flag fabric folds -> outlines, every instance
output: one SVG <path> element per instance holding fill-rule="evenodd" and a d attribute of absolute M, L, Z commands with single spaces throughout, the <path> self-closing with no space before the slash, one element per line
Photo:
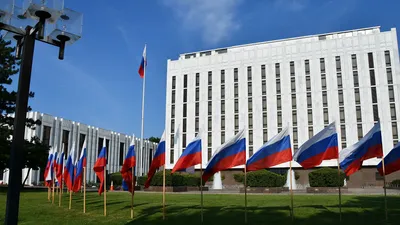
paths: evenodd
<path fill-rule="evenodd" d="M 86 151 L 87 150 L 86 143 L 86 137 L 84 143 L 85 144 L 83 144 L 80 157 L 78 162 L 77 163 L 76 168 L 76 172 L 74 180 L 73 190 L 74 192 L 78 192 L 81 189 L 84 169 L 82 168 L 86 167 L 86 160 L 87 162 L 86 155 L 87 154 Z M 83 185 L 85 185 L 84 183 Z"/>
<path fill-rule="evenodd" d="M 307 169 L 312 168 L 321 164 L 323 160 L 338 159 L 338 141 L 336 129 L 334 121 L 326 127 L 307 141 L 301 146 L 299 148 L 295 153 L 293 157 L 295 161 L 299 163 L 303 168 Z"/>
<path fill-rule="evenodd" d="M 340 166 L 347 176 L 349 176 L 357 171 L 361 168 L 363 161 L 371 158 L 378 157 L 382 157 L 383 155 L 381 133 L 380 124 L 378 121 L 373 127 L 360 141 L 353 145 L 347 148 L 342 150 L 339 155 Z"/>
<path fill-rule="evenodd" d="M 138 70 L 138 72 L 141 78 L 144 78 L 145 74 L 145 68 L 147 65 L 147 61 L 146 50 L 147 46 L 145 45 L 142 56 L 142 58 L 140 66 Z"/>
<path fill-rule="evenodd" d="M 56 177 L 60 186 L 61 183 L 62 181 L 64 159 L 64 152 L 61 152 L 61 153 L 58 158 L 56 173 Z"/>
<path fill-rule="evenodd" d="M 202 176 L 203 181 L 206 182 L 211 176 L 220 171 L 228 169 L 237 166 L 246 164 L 246 143 L 245 134 L 244 130 L 240 130 L 236 135 L 219 147 L 217 149 L 212 157 L 209 162 Z"/>
<path fill-rule="evenodd" d="M 50 187 L 51 187 L 52 183 L 52 167 L 54 154 L 54 150 L 52 147 L 49 151 L 49 154 L 46 166 L 44 173 L 45 186 Z"/>
<path fill-rule="evenodd" d="M 132 174 L 132 168 L 135 168 L 136 164 L 136 158 L 134 140 L 135 142 L 135 137 L 133 136 L 132 140 L 125 159 L 123 163 L 121 171 L 120 171 L 124 182 L 127 187 L 127 190 L 132 193 L 134 192 L 134 188 L 132 185 L 132 180 L 134 183 L 134 174 Z"/>
<path fill-rule="evenodd" d="M 190 142 L 187 146 L 185 150 L 182 154 L 173 168 L 171 173 L 178 171 L 186 170 L 186 169 L 198 164 L 201 164 L 202 158 L 202 153 L 201 155 L 202 147 L 200 135 L 197 135 L 192 142 Z"/>
<path fill-rule="evenodd" d="M 377 166 L 377 168 L 381 176 L 382 175 L 388 175 L 399 170 L 400 170 L 400 142 L 395 145 L 395 146 L 389 153 L 389 154 L 384 157 L 385 170 L 385 174 L 383 174 L 382 160 Z"/>
<path fill-rule="evenodd" d="M 107 157 L 106 139 L 104 137 L 103 142 L 103 146 L 99 155 L 98 156 L 97 161 L 96 161 L 94 166 L 93 169 L 95 172 L 100 181 L 100 185 L 98 191 L 99 195 L 101 195 L 104 191 L 104 177 L 105 169 L 107 162 L 106 156 Z"/>
<path fill-rule="evenodd" d="M 254 171 L 272 167 L 279 164 L 293 160 L 292 159 L 292 152 L 289 132 L 287 127 L 262 146 L 246 163 L 247 171 Z"/>
<path fill-rule="evenodd" d="M 157 149 L 154 155 L 149 171 L 147 177 L 148 175 L 148 177 L 145 183 L 145 188 L 148 188 L 150 185 L 151 180 L 155 173 L 158 168 L 165 165 L 165 130 L 160 141 L 157 147 Z"/>
<path fill-rule="evenodd" d="M 65 165 L 64 174 L 64 179 L 66 186 L 69 191 L 72 191 L 73 189 L 74 180 L 75 168 L 74 161 L 75 163 L 75 150 L 74 148 L 75 144 L 73 144 L 69 155 Z"/>

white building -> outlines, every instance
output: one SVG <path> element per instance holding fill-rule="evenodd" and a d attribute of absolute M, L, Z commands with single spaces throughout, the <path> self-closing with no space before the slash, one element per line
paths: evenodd
<path fill-rule="evenodd" d="M 108 153 L 108 162 L 107 167 L 108 173 L 112 173 L 120 171 L 132 139 L 132 135 L 128 135 L 72 121 L 37 112 L 29 112 L 27 117 L 37 120 L 41 120 L 42 124 L 34 129 L 25 129 L 25 139 L 29 140 L 35 136 L 39 137 L 41 141 L 50 146 L 55 146 L 59 152 L 63 149 L 66 159 L 72 148 L 75 147 L 75 158 L 79 158 L 80 154 L 85 138 L 87 139 L 87 168 L 86 172 L 87 182 L 96 182 L 97 178 L 95 173 L 92 169 L 103 144 L 103 140 L 105 137 Z M 146 174 L 148 171 L 153 155 L 157 147 L 157 144 L 146 140 L 143 144 L 143 158 L 138 150 L 140 150 L 140 138 L 135 138 L 135 149 L 137 162 L 136 171 L 138 171 L 141 164 L 142 172 Z M 44 170 L 31 170 L 26 183 L 28 185 L 37 184 L 44 179 L 43 174 Z M 8 170 L 5 170 L 3 177 L 3 183 L 7 183 L 8 179 Z M 28 169 L 24 168 L 22 177 L 24 181 Z"/>
<path fill-rule="evenodd" d="M 207 163 L 216 147 L 232 136 L 240 129 L 247 129 L 247 157 L 251 156 L 255 151 L 287 125 L 290 127 L 292 146 L 295 150 L 312 136 L 318 132 L 331 122 L 336 121 L 341 149 L 353 144 L 366 134 L 376 121 L 380 118 L 384 150 L 386 155 L 398 140 L 398 125 L 397 119 L 400 115 L 399 94 L 400 74 L 399 57 L 396 28 L 381 33 L 379 26 L 369 28 L 300 37 L 235 46 L 224 48 L 183 54 L 176 60 L 168 60 L 166 98 L 166 158 L 167 168 L 172 168 L 185 146 L 200 132 L 202 136 L 203 156 L 203 169 Z M 336 160 L 323 162 L 322 166 L 337 166 Z M 366 166 L 377 165 L 378 159 L 372 159 L 365 162 Z M 287 168 L 289 164 L 281 164 L 277 168 Z"/>

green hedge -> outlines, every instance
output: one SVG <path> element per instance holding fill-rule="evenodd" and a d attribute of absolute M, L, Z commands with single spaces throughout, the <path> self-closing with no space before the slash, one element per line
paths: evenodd
<path fill-rule="evenodd" d="M 396 187 L 400 187 L 400 181 L 398 178 L 397 180 L 393 180 L 391 183 L 391 186 Z"/>
<path fill-rule="evenodd" d="M 199 175 L 192 174 L 178 173 L 170 174 L 170 170 L 166 170 L 166 186 L 200 186 L 200 184 L 201 180 Z M 158 171 L 160 172 L 155 173 L 150 184 L 152 186 L 163 186 L 163 171 Z M 146 179 L 147 181 L 147 176 L 141 176 L 143 177 L 138 177 L 137 181 L 139 186 L 144 186 Z"/>
<path fill-rule="evenodd" d="M 285 175 L 281 175 L 267 170 L 258 170 L 260 171 L 255 171 L 247 173 L 247 186 L 254 187 L 283 187 L 286 182 L 286 177 Z M 242 173 L 236 173 L 238 174 L 234 174 L 234 178 L 236 182 L 244 183 L 244 174 Z"/>
<path fill-rule="evenodd" d="M 113 181 L 113 185 L 115 186 L 118 185 L 122 185 L 122 176 L 120 172 L 118 172 L 110 174 L 110 180 Z"/>
<path fill-rule="evenodd" d="M 339 183 L 342 188 L 344 185 L 345 174 L 341 171 L 340 172 L 340 180 L 338 177 L 338 171 L 337 169 L 329 168 L 320 168 L 309 173 L 309 182 L 311 187 L 339 187 Z"/>

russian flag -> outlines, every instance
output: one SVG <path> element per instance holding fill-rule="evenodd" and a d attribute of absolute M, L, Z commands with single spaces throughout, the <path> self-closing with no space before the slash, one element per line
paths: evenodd
<path fill-rule="evenodd" d="M 106 140 L 104 137 L 103 142 L 103 146 L 99 155 L 98 156 L 97 161 L 96 161 L 94 166 L 93 169 L 95 172 L 100 181 L 100 185 L 98 191 L 99 195 L 101 195 L 104 191 L 104 175 L 105 169 L 107 162 L 106 158 L 107 156 Z"/>
<path fill-rule="evenodd" d="M 295 153 L 293 157 L 295 161 L 299 163 L 303 168 L 307 169 L 312 168 L 321 164 L 323 160 L 338 159 L 338 141 L 336 129 L 334 121 L 310 139 L 303 144 Z"/>
<path fill-rule="evenodd" d="M 65 165 L 64 174 L 64 179 L 66 186 L 69 191 L 71 191 L 73 190 L 74 180 L 74 174 L 75 168 L 74 164 L 75 160 L 75 154 L 74 143 L 73 145 Z"/>
<path fill-rule="evenodd" d="M 387 175 L 399 170 L 400 170 L 400 142 L 396 144 L 396 145 L 389 153 L 389 154 L 384 157 L 385 171 L 385 175 Z M 380 162 L 377 166 L 377 168 L 381 176 L 382 175 L 383 176 L 382 162 Z"/>
<path fill-rule="evenodd" d="M 158 168 L 165 165 L 165 130 L 160 141 L 157 147 L 157 149 L 155 153 L 149 170 L 147 179 L 145 183 L 145 188 L 148 188 L 150 185 L 151 180 L 155 173 Z"/>
<path fill-rule="evenodd" d="M 261 147 L 246 163 L 247 171 L 254 171 L 272 167 L 279 164 L 293 160 L 292 159 L 292 152 L 290 138 L 288 128 L 284 129 Z"/>
<path fill-rule="evenodd" d="M 52 170 L 53 172 L 52 177 L 56 178 L 57 171 L 58 165 L 58 156 L 59 158 L 58 152 L 55 152 L 54 155 L 53 159 L 53 163 L 52 168 L 53 166 Z"/>
<path fill-rule="evenodd" d="M 74 179 L 74 183 L 73 190 L 74 192 L 78 192 L 81 189 L 83 176 L 83 168 L 86 167 L 87 160 L 86 157 L 86 148 L 87 150 L 86 143 L 86 137 L 84 143 L 85 144 L 83 144 L 80 157 L 78 162 L 77 162 L 75 178 Z"/>
<path fill-rule="evenodd" d="M 146 49 L 147 46 L 145 45 L 142 56 L 142 58 L 140 66 L 138 72 L 141 78 L 144 78 L 145 74 L 145 68 L 147 65 Z"/>
<path fill-rule="evenodd" d="M 49 151 L 49 154 L 48 159 L 44 173 L 45 186 L 50 187 L 51 187 L 52 183 L 52 167 L 54 154 L 54 150 L 52 147 Z"/>
<path fill-rule="evenodd" d="M 64 152 L 61 152 L 61 154 L 59 156 L 57 164 L 56 177 L 60 185 L 62 182 L 63 166 L 64 166 L 63 164 L 64 158 Z"/>
<path fill-rule="evenodd" d="M 378 157 L 382 157 L 383 155 L 381 133 L 380 124 L 378 121 L 373 127 L 360 141 L 353 145 L 347 148 L 342 150 L 339 155 L 340 167 L 343 169 L 347 176 L 349 176 L 357 171 L 361 169 L 363 161 L 371 158 Z"/>
<path fill-rule="evenodd" d="M 122 166 L 121 173 L 123 180 L 125 183 L 129 192 L 133 193 L 134 191 L 134 187 L 132 186 L 132 182 L 136 182 L 134 180 L 134 176 L 132 173 L 132 168 L 135 168 L 136 164 L 136 158 L 134 140 L 135 142 L 135 137 L 133 136 L 132 140 L 130 145 L 125 159 Z"/>
<path fill-rule="evenodd" d="M 220 171 L 228 169 L 237 166 L 246 164 L 246 142 L 244 130 L 241 131 L 233 137 L 218 148 L 210 160 L 202 176 L 203 181 L 206 182 L 211 176 Z"/>
<path fill-rule="evenodd" d="M 182 154 L 173 168 L 171 173 L 178 171 L 186 170 L 186 169 L 198 164 L 201 164 L 202 160 L 202 147 L 200 135 L 197 135 L 192 142 L 190 142 L 187 146 L 185 150 Z"/>

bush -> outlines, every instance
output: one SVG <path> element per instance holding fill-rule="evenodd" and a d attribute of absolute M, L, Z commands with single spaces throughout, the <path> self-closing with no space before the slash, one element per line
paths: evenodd
<path fill-rule="evenodd" d="M 201 180 L 199 175 L 180 173 L 176 173 L 172 174 L 171 175 L 170 170 L 166 170 L 166 186 L 200 186 L 200 182 Z M 153 186 L 163 186 L 163 171 L 160 171 L 155 173 L 151 181 L 150 185 Z M 147 181 L 147 176 L 141 176 L 143 177 L 138 177 L 137 181 L 139 186 L 144 186 L 146 179 Z"/>
<path fill-rule="evenodd" d="M 295 176 L 295 180 L 298 180 L 300 178 L 300 174 L 296 171 L 294 172 Z"/>
<path fill-rule="evenodd" d="M 391 186 L 394 187 L 400 187 L 400 181 L 398 178 L 397 180 L 393 180 L 391 183 Z"/>
<path fill-rule="evenodd" d="M 252 187 L 283 187 L 286 181 L 286 179 L 285 175 L 281 175 L 267 170 L 261 170 L 257 171 L 247 172 L 247 186 Z M 244 174 L 240 173 L 238 174 L 234 174 L 234 178 L 236 182 L 244 183 Z"/>
<path fill-rule="evenodd" d="M 342 186 L 343 188 L 344 184 L 345 175 L 341 170 L 340 173 L 340 180 L 338 177 L 338 173 L 337 169 L 329 168 L 321 168 L 316 170 L 309 173 L 309 182 L 311 187 L 338 187 L 340 183 L 341 188 Z"/>
<path fill-rule="evenodd" d="M 118 172 L 110 174 L 110 179 L 113 183 L 114 186 L 121 185 L 122 185 L 122 176 L 120 172 Z"/>
<path fill-rule="evenodd" d="M 140 186 L 144 186 L 146 179 L 147 181 L 147 176 L 140 176 L 142 177 L 137 177 L 137 185 Z"/>

